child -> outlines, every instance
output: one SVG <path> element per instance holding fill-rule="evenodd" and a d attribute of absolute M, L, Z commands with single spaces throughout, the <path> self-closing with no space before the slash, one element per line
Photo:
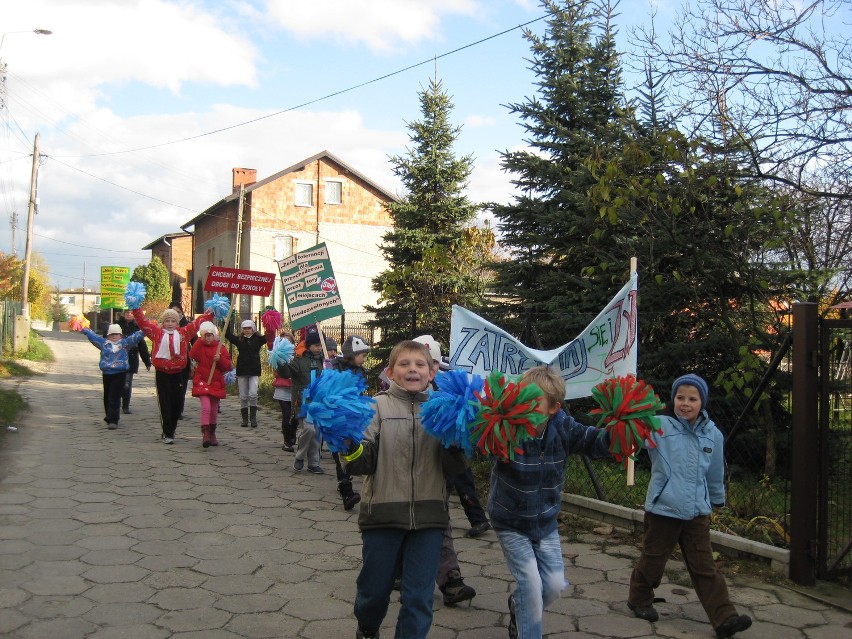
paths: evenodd
<path fill-rule="evenodd" d="M 104 420 L 110 430 L 116 429 L 119 423 L 121 394 L 125 381 L 125 375 L 129 367 L 129 360 L 128 351 L 143 339 L 144 335 L 140 329 L 125 339 L 121 327 L 117 324 L 109 324 L 106 338 L 100 336 L 85 327 L 81 331 L 91 343 L 101 351 L 99 366 L 103 377 L 103 399 L 105 414 Z"/>
<path fill-rule="evenodd" d="M 257 428 L 257 402 L 258 384 L 261 373 L 260 351 L 268 341 L 258 333 L 254 321 L 247 319 L 241 322 L 241 335 L 236 335 L 229 324 L 226 334 L 227 340 L 237 348 L 238 356 L 236 367 L 236 372 L 239 391 L 241 411 L 241 427 L 246 428 L 250 424 L 252 428 Z"/>
<path fill-rule="evenodd" d="M 436 584 L 441 592 L 444 605 L 453 607 L 465 601 L 471 601 L 477 594 L 475 589 L 464 582 L 454 545 L 452 526 L 449 522 L 444 532 L 440 556 L 441 556 Z M 476 520 L 475 527 L 483 529 L 477 534 L 483 534 L 491 528 L 476 495 L 473 475 L 468 464 L 464 464 L 464 469 L 456 477 L 446 477 L 447 495 L 448 499 L 452 488 L 456 486 L 466 515 L 473 526 Z M 439 343 L 430 335 L 423 335 L 413 339 L 428 347 L 435 376 L 441 368 L 442 357 Z M 437 385 L 433 380 L 432 384 L 433 390 L 438 390 Z M 468 491 L 463 490 L 462 485 L 468 485 Z"/>
<path fill-rule="evenodd" d="M 679 544 L 694 587 L 718 638 L 726 638 L 751 627 L 751 617 L 738 614 L 729 597 L 725 581 L 714 562 L 710 540 L 710 514 L 713 508 L 723 506 L 725 502 L 723 436 L 707 413 L 708 386 L 705 380 L 693 373 L 677 378 L 672 387 L 672 405 L 662 416 L 662 432 L 652 434 L 656 448 L 648 448 L 652 464 L 650 481 L 645 503 L 643 549 L 638 563 L 631 576 L 627 605 L 637 617 L 654 623 L 659 616 L 653 605 L 654 589 L 659 586 L 666 564 L 675 546 Z"/>
<path fill-rule="evenodd" d="M 565 466 L 569 454 L 582 454 L 599 458 L 609 457 L 609 435 L 605 430 L 580 424 L 560 409 L 565 393 L 565 381 L 553 370 L 542 365 L 528 370 L 522 375 L 521 382 L 536 384 L 544 393 L 537 411 L 549 416 L 548 420 L 537 428 L 535 438 L 521 443 L 523 454 L 518 454 L 513 461 L 495 460 L 493 464 L 487 508 L 510 571 L 517 582 L 516 590 L 509 596 L 509 637 L 513 639 L 541 638 L 543 610 L 556 600 L 567 585 L 559 535 L 557 528 L 564 482 Z"/>
<path fill-rule="evenodd" d="M 344 342 L 342 348 L 342 357 L 332 359 L 329 351 L 331 369 L 342 372 L 349 371 L 362 377 L 366 383 L 368 374 L 363 365 L 371 346 L 361 337 L 357 335 L 351 335 Z M 344 509 L 348 511 L 355 507 L 361 500 L 360 494 L 353 490 L 351 477 L 343 468 L 341 464 L 339 454 L 335 452 L 332 456 L 335 462 L 338 485 L 338 491 L 343 501 Z"/>
<path fill-rule="evenodd" d="M 122 410 L 124 414 L 131 414 L 130 404 L 132 389 L 132 380 L 134 375 L 138 373 L 140 358 L 145 366 L 147 371 L 150 371 L 151 365 L 151 360 L 146 340 L 142 339 L 137 345 L 128 351 L 129 366 L 121 396 L 121 400 Z M 132 310 L 126 308 L 123 313 L 118 319 L 117 323 L 122 329 L 124 337 L 128 337 L 140 329 L 133 318 Z"/>
<path fill-rule="evenodd" d="M 173 445 L 177 423 L 183 409 L 186 381 L 185 373 L 188 369 L 188 342 L 195 337 L 199 326 L 205 321 L 212 320 L 213 314 L 211 310 L 182 327 L 178 327 L 181 317 L 176 310 L 169 308 L 160 315 L 160 323 L 147 319 L 141 309 L 135 309 L 132 314 L 137 323 L 152 342 L 152 364 L 155 369 L 155 383 L 161 419 L 162 435 L 162 443 Z"/>
<path fill-rule="evenodd" d="M 292 380 L 292 409 L 294 413 L 298 414 L 303 389 L 312 383 L 312 374 L 318 377 L 323 373 L 323 353 L 318 331 L 308 332 L 305 342 L 306 347 L 302 355 L 294 357 L 291 361 L 278 367 L 277 372 L 280 377 Z M 300 422 L 302 427 L 299 433 L 293 469 L 300 472 L 304 467 L 307 459 L 308 471 L 315 474 L 323 474 L 324 470 L 319 465 L 320 457 L 319 453 L 320 449 L 317 439 L 315 426 L 302 419 Z"/>
<path fill-rule="evenodd" d="M 182 376 L 181 387 L 183 392 L 176 396 L 176 408 L 179 419 L 183 419 L 183 414 L 185 402 L 185 396 L 188 385 L 188 381 L 190 376 L 190 365 L 187 357 L 187 366 L 182 372 Z M 178 326 L 180 328 L 187 326 L 190 322 L 185 315 L 180 301 L 173 301 L 169 307 L 179 315 Z M 192 337 L 187 346 L 187 352 L 196 341 L 196 337 Z"/>
<path fill-rule="evenodd" d="M 203 447 L 218 446 L 218 441 L 215 435 L 217 425 L 219 401 L 226 397 L 224 373 L 231 369 L 231 359 L 227 350 L 221 346 L 218 336 L 218 330 L 212 322 L 206 321 L 199 326 L 199 338 L 192 347 L 189 354 L 190 358 L 197 363 L 193 379 L 192 395 L 200 399 L 201 407 L 201 427 Z"/>
<path fill-rule="evenodd" d="M 294 452 L 296 440 L 296 425 L 292 419 L 292 395 L 291 390 L 292 384 L 292 380 L 279 376 L 277 370 L 273 370 L 274 381 L 273 384 L 274 389 L 273 397 L 279 404 L 282 414 L 281 429 L 284 440 L 282 450 L 289 452 Z M 292 332 L 285 330 L 281 330 L 278 335 L 293 344 L 295 343 L 295 338 Z M 272 351 L 272 344 L 267 342 L 268 349 Z"/>
<path fill-rule="evenodd" d="M 395 637 L 409 639 L 424 639 L 430 630 L 432 619 L 432 595 L 440 557 L 442 534 L 449 521 L 446 499 L 443 464 L 463 463 L 461 456 L 443 448 L 439 440 L 429 435 L 420 424 L 419 407 L 427 398 L 434 371 L 428 349 L 416 341 L 402 341 L 391 350 L 387 372 L 391 382 L 388 391 L 377 395 L 376 412 L 361 444 L 354 446 L 350 454 L 342 456 L 345 471 L 355 475 L 366 475 L 358 523 L 362 536 L 362 567 L 358 577 L 354 610 L 358 623 L 356 637 L 363 639 L 378 637 L 379 629 L 387 612 L 395 575 L 401 566 L 401 607 L 398 614 Z"/>

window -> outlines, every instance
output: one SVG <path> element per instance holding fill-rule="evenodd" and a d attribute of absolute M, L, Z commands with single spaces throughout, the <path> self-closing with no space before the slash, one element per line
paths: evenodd
<path fill-rule="evenodd" d="M 340 205 L 342 202 L 342 181 L 338 180 L 327 180 L 325 183 L 325 203 L 332 205 Z"/>
<path fill-rule="evenodd" d="M 76 303 L 76 297 L 73 295 L 60 296 L 60 303 L 65 305 L 74 306 Z"/>
<path fill-rule="evenodd" d="M 295 205 L 308 207 L 313 206 L 313 184 L 309 182 L 297 182 L 295 185 Z"/>
<path fill-rule="evenodd" d="M 295 250 L 295 237 L 288 235 L 277 235 L 274 239 L 274 260 L 281 260 L 291 256 Z"/>

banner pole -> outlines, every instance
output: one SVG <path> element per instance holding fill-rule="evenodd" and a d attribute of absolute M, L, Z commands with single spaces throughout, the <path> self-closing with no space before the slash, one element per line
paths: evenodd
<path fill-rule="evenodd" d="M 629 455 L 627 462 L 626 486 L 631 486 L 635 485 L 635 463 L 633 458 Z M 637 257 L 630 257 L 630 275 L 631 279 L 637 273 L 638 261 Z M 636 375 L 637 373 L 634 366 L 633 374 Z M 635 451 L 631 451 L 631 455 L 635 453 Z"/>

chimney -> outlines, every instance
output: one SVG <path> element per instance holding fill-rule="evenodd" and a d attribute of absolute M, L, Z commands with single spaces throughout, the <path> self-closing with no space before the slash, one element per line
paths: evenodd
<path fill-rule="evenodd" d="M 233 191 L 237 191 L 242 184 L 247 186 L 256 183 L 256 179 L 257 173 L 256 169 L 240 168 L 232 168 L 232 180 L 233 182 L 232 187 Z"/>

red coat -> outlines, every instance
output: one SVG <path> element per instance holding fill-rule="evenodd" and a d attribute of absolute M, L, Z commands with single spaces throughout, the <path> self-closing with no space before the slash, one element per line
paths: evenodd
<path fill-rule="evenodd" d="M 204 395 L 209 395 L 223 400 L 226 396 L 226 389 L 223 374 L 232 368 L 231 358 L 227 349 L 221 346 L 220 341 L 214 341 L 209 345 L 203 339 L 199 339 L 192 347 L 189 354 L 190 358 L 198 362 L 193 379 L 192 395 L 196 397 Z M 214 357 L 218 350 L 220 357 L 219 362 L 214 362 Z M 208 385 L 211 368 L 214 368 L 212 379 Z"/>
<path fill-rule="evenodd" d="M 208 311 L 185 326 L 176 329 L 181 335 L 179 353 L 175 353 L 174 357 L 167 359 L 156 356 L 161 341 L 165 334 L 158 322 L 147 319 L 141 309 L 134 309 L 133 314 L 137 324 L 144 333 L 152 341 L 151 356 L 153 366 L 158 371 L 172 374 L 180 372 L 186 368 L 188 361 L 187 353 L 190 340 L 196 336 L 199 326 L 205 321 L 213 321 L 213 311 Z"/>

